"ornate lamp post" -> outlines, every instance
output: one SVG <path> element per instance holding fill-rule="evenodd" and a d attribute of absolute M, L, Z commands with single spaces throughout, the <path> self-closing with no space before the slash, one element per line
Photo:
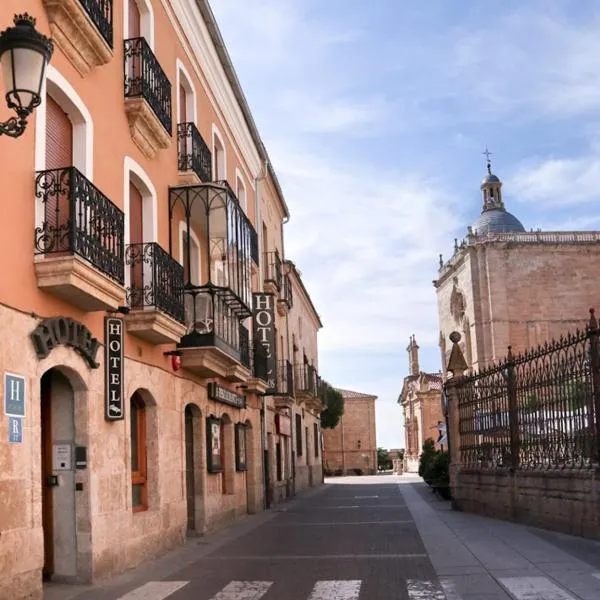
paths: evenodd
<path fill-rule="evenodd" d="M 0 63 L 3 73 L 7 104 L 10 109 L 15 111 L 17 115 L 0 124 L 0 135 L 4 134 L 16 138 L 23 134 L 27 125 L 27 118 L 41 102 L 41 91 L 43 84 L 47 65 L 53 53 L 53 44 L 51 40 L 37 31 L 35 27 L 35 19 L 25 13 L 14 17 L 15 26 L 7 29 L 0 34 Z"/>

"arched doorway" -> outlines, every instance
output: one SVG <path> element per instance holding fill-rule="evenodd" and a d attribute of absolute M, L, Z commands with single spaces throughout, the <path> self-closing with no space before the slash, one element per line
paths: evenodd
<path fill-rule="evenodd" d="M 54 367 L 43 373 L 40 382 L 41 452 L 42 521 L 44 545 L 43 579 L 82 580 L 87 569 L 83 556 L 79 556 L 77 544 L 78 529 L 88 531 L 89 515 L 85 507 L 90 505 L 85 496 L 89 488 L 87 470 L 75 470 L 75 459 L 76 445 L 87 446 L 86 428 L 87 412 L 85 408 L 75 411 L 78 395 L 85 394 L 85 387 L 78 375 L 68 368 Z"/>
<path fill-rule="evenodd" d="M 184 411 L 185 425 L 185 471 L 188 536 L 201 535 L 205 532 L 204 500 L 204 473 L 205 469 L 203 448 L 204 448 L 202 417 L 200 409 L 194 404 L 187 404 Z"/>

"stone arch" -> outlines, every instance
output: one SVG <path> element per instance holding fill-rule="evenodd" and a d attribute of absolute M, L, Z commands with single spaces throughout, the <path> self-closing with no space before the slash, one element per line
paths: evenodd
<path fill-rule="evenodd" d="M 205 515 L 206 483 L 206 447 L 204 419 L 200 408 L 193 402 L 187 402 L 184 408 L 184 477 L 186 493 L 187 519 L 187 527 L 188 535 L 202 535 L 206 532 Z"/>

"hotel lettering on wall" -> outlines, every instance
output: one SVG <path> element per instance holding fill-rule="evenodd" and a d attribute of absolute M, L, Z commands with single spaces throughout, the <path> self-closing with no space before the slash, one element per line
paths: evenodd
<path fill-rule="evenodd" d="M 124 419 L 123 384 L 123 320 L 119 318 L 109 317 L 105 317 L 105 419 L 109 421 L 120 420 Z"/>
<path fill-rule="evenodd" d="M 275 298 L 273 294 L 255 293 L 253 296 L 253 310 L 254 340 L 263 344 L 266 350 L 267 356 L 267 382 L 269 386 L 266 393 L 272 393 L 276 392 L 277 382 L 276 376 L 277 370 L 276 344 L 275 315 L 274 304 L 275 306 Z"/>

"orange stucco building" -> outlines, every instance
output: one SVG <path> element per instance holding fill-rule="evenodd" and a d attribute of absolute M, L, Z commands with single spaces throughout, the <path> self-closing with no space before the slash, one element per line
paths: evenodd
<path fill-rule="evenodd" d="M 321 483 L 319 454 L 306 461 L 295 452 L 298 430 L 304 449 L 319 435 L 317 331 L 322 325 L 297 270 L 284 256 L 283 226 L 290 212 L 206 0 L 10 0 L 0 3 L 0 27 L 10 26 L 14 13 L 26 11 L 37 18 L 37 30 L 53 38 L 55 45 L 40 104 L 21 139 L 0 138 L 0 172 L 6 187 L 0 229 L 5 261 L 0 289 L 0 366 L 4 408 L 0 419 L 0 598 L 41 598 L 43 578 L 89 582 L 119 573 L 183 542 L 187 533 L 203 534 L 282 499 L 311 484 Z"/>

